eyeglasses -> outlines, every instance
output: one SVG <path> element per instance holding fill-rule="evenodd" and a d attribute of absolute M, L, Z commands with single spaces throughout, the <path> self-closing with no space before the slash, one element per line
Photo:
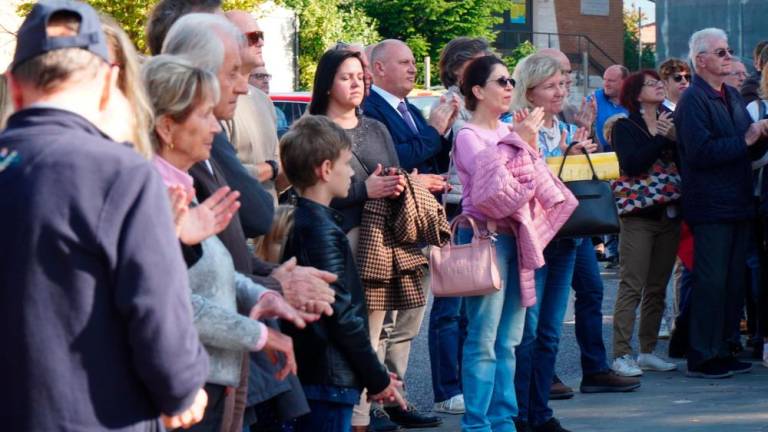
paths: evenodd
<path fill-rule="evenodd" d="M 250 79 L 261 81 L 267 81 L 267 82 L 271 81 L 272 75 L 268 73 L 255 73 L 250 75 Z"/>
<path fill-rule="evenodd" d="M 500 77 L 496 79 L 489 80 L 486 82 L 492 82 L 490 81 L 496 82 L 499 86 L 504 87 L 508 85 L 515 87 L 516 82 L 513 78 L 509 77 Z"/>
<path fill-rule="evenodd" d="M 746 72 L 742 71 L 735 71 L 730 73 L 732 74 L 730 75 L 734 76 L 738 76 L 746 78 L 748 75 Z"/>
<path fill-rule="evenodd" d="M 263 31 L 254 31 L 246 33 L 245 33 L 248 43 L 249 46 L 254 46 L 258 44 L 259 42 L 264 40 L 264 35 Z"/>
<path fill-rule="evenodd" d="M 676 74 L 672 77 L 676 83 L 680 83 L 684 78 L 687 82 L 691 82 L 691 78 L 690 74 Z"/>
<path fill-rule="evenodd" d="M 726 57 L 726 54 L 730 56 L 734 56 L 734 52 L 733 49 L 729 48 L 720 48 L 711 52 L 705 51 L 704 51 L 699 54 L 715 54 L 717 57 L 722 58 Z"/>
<path fill-rule="evenodd" d="M 643 83 L 644 86 L 653 87 L 663 86 L 663 82 L 659 80 L 651 79 L 653 80 L 648 80 Z"/>

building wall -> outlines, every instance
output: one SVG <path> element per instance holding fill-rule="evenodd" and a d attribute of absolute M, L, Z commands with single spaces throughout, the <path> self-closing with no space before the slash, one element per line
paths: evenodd
<path fill-rule="evenodd" d="M 21 19 L 16 13 L 16 9 L 22 0 L 2 0 L 0 3 L 0 73 L 6 70 L 12 59 L 16 44 L 16 38 L 15 34 L 21 24 Z"/>
<path fill-rule="evenodd" d="M 616 63 L 623 63 L 623 23 L 622 18 L 623 0 L 604 0 L 608 7 L 608 16 L 586 15 L 582 14 L 582 2 L 587 0 L 545 0 L 555 2 L 558 33 L 573 34 L 582 34 L 586 35 L 607 53 Z M 575 37 L 560 37 L 561 50 L 567 53 L 577 51 Z M 589 53 L 604 66 L 609 66 L 610 61 L 598 53 Z"/>
<path fill-rule="evenodd" d="M 764 0 L 656 0 L 657 44 L 657 63 L 671 57 L 685 58 L 688 53 L 688 41 L 691 34 L 698 30 L 709 27 L 717 27 L 722 29 L 729 35 L 729 44 L 736 54 L 745 59 L 745 63 L 751 68 L 753 47 L 759 41 L 768 37 L 765 28 L 765 23 L 768 16 L 768 1 Z"/>

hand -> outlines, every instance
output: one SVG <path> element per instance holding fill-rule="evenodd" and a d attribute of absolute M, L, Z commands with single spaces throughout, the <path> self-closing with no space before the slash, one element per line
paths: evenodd
<path fill-rule="evenodd" d="M 427 189 L 429 192 L 434 193 L 443 192 L 450 189 L 450 188 L 445 177 L 439 175 L 433 174 L 418 174 L 418 170 L 414 169 L 411 174 L 415 181 L 417 182 Z"/>
<path fill-rule="evenodd" d="M 403 410 L 407 409 L 407 405 L 400 392 L 403 387 L 403 383 L 398 378 L 396 374 L 390 373 L 390 382 L 387 388 L 386 388 L 380 393 L 373 395 L 369 395 L 368 399 L 379 403 L 396 402 Z"/>
<path fill-rule="evenodd" d="M 586 97 L 582 99 L 581 105 L 578 111 L 575 115 L 574 119 L 576 124 L 581 127 L 587 130 L 591 130 L 593 124 L 595 120 L 597 111 L 596 100 L 595 98 L 588 100 Z"/>
<path fill-rule="evenodd" d="M 530 111 L 526 109 L 519 110 L 514 113 L 514 125 L 510 128 L 519 134 L 518 135 L 536 151 L 538 152 L 539 148 L 538 141 L 538 134 L 540 129 L 544 123 L 544 112 L 541 107 L 537 107 Z"/>
<path fill-rule="evenodd" d="M 334 313 L 331 305 L 335 299 L 335 291 L 328 285 L 338 280 L 336 275 L 310 267 L 297 266 L 295 258 L 292 258 L 274 270 L 271 275 L 281 283 L 284 299 L 292 306 L 300 311 L 318 315 L 323 314 L 330 316 Z"/>
<path fill-rule="evenodd" d="M 306 327 L 306 321 L 295 308 L 291 306 L 276 292 L 269 292 L 262 295 L 256 305 L 254 305 L 249 314 L 250 318 L 256 320 L 271 318 L 278 318 L 290 322 L 296 327 L 302 329 Z M 320 318 L 320 315 L 315 315 L 314 321 Z"/>
<path fill-rule="evenodd" d="M 191 200 L 183 186 L 177 185 L 173 185 L 168 187 L 169 198 L 171 202 L 171 208 L 175 226 L 176 236 L 180 237 L 183 225 L 188 215 L 189 209 L 188 205 L 190 200 Z"/>
<path fill-rule="evenodd" d="M 580 128 L 574 135 L 574 140 L 576 143 L 568 150 L 569 144 L 566 142 L 567 138 L 567 131 L 563 129 L 561 136 L 560 147 L 564 153 L 567 151 L 569 155 L 574 155 L 583 154 L 585 150 L 587 153 L 592 153 L 596 151 L 598 147 L 596 143 L 593 143 L 591 139 L 587 139 L 579 141 L 575 138 L 583 138 L 585 131 Z"/>
<path fill-rule="evenodd" d="M 207 393 L 203 389 L 199 389 L 191 406 L 181 413 L 174 416 L 161 415 L 161 419 L 166 429 L 170 430 L 180 428 L 186 429 L 201 421 L 208 401 Z"/>
<path fill-rule="evenodd" d="M 281 359 L 281 355 L 285 357 L 285 362 L 281 370 L 276 373 L 276 378 L 281 381 L 286 378 L 289 374 L 296 374 L 297 368 L 292 339 L 276 330 L 271 328 L 267 328 L 267 341 L 262 350 L 269 357 L 273 364 L 278 365 Z"/>
<path fill-rule="evenodd" d="M 768 119 L 764 119 L 757 122 L 752 123 L 748 129 L 745 135 L 745 139 L 747 146 L 751 146 L 756 142 L 762 137 L 768 135 Z"/>
<path fill-rule="evenodd" d="M 446 101 L 445 97 L 441 95 L 440 104 L 430 112 L 428 123 L 438 131 L 442 136 L 452 124 L 458 111 L 458 103 L 453 99 L 450 101 Z"/>
<path fill-rule="evenodd" d="M 183 243 L 189 245 L 197 244 L 210 237 L 219 233 L 225 229 L 241 205 L 237 200 L 241 194 L 236 191 L 230 191 L 230 187 L 222 187 L 199 205 L 189 210 L 189 214 L 181 228 L 180 238 Z"/>
<path fill-rule="evenodd" d="M 375 171 L 371 174 L 365 182 L 368 198 L 373 199 L 387 198 L 397 196 L 404 190 L 404 179 L 401 179 L 402 176 L 382 175 L 381 176 L 383 169 L 381 164 L 377 164 Z"/>

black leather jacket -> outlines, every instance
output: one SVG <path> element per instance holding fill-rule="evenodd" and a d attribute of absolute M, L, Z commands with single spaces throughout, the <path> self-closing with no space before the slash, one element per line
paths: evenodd
<path fill-rule="evenodd" d="M 303 198 L 298 198 L 294 217 L 294 228 L 288 239 L 283 260 L 296 256 L 299 265 L 310 266 L 336 274 L 339 279 L 330 286 L 336 291 L 332 317 L 325 316 L 301 330 L 289 324 L 283 323 L 283 330 L 293 338 L 299 378 L 303 385 L 329 385 L 342 387 L 367 388 L 370 394 L 380 393 L 389 385 L 389 375 L 373 350 L 370 340 L 362 285 L 347 238 L 341 228 L 341 215 L 337 210 Z"/>

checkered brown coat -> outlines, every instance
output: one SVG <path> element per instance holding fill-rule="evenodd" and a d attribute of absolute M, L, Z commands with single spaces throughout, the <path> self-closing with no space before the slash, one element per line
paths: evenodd
<path fill-rule="evenodd" d="M 450 228 L 443 208 L 430 192 L 406 174 L 407 184 L 405 191 L 398 199 L 380 199 L 367 201 L 363 211 L 357 255 L 357 260 L 366 295 L 366 302 L 369 310 L 402 310 L 420 307 L 427 303 L 422 286 L 423 275 L 428 271 L 428 262 L 421 249 L 425 244 L 443 246 L 450 238 Z"/>

